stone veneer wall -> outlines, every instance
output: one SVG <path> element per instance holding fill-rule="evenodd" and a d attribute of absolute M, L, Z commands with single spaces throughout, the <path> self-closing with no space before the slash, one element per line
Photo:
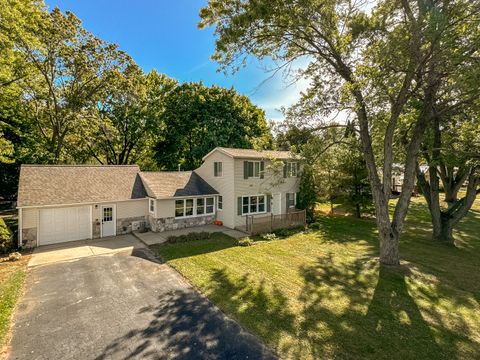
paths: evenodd
<path fill-rule="evenodd" d="M 144 216 L 139 216 L 135 217 L 131 217 L 118 219 L 116 224 L 117 228 L 116 231 L 117 235 L 124 234 L 132 232 L 132 222 L 138 221 L 142 221 L 145 223 L 146 221 Z"/>
<path fill-rule="evenodd" d="M 176 219 L 175 217 L 161 218 L 153 218 L 152 216 L 148 215 L 148 224 L 151 230 L 155 232 L 163 232 L 163 231 L 180 229 L 197 226 L 200 226 L 208 224 L 212 224 L 215 219 L 215 215 L 213 214 L 211 215 Z"/>
<path fill-rule="evenodd" d="M 32 248 L 37 246 L 37 228 L 35 227 L 33 228 L 22 229 L 22 247 L 25 248 Z"/>

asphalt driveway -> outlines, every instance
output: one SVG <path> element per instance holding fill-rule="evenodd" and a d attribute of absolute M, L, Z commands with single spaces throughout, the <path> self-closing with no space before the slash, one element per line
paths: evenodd
<path fill-rule="evenodd" d="M 133 254 L 123 253 L 86 257 L 69 262 L 61 262 L 31 268 L 27 277 L 26 292 L 16 312 L 9 359 L 209 359 L 269 359 L 276 358 L 255 337 L 245 331 L 235 322 L 227 318 L 215 307 L 186 283 L 180 275 L 166 265 L 154 262 L 147 249 L 136 249 Z"/>

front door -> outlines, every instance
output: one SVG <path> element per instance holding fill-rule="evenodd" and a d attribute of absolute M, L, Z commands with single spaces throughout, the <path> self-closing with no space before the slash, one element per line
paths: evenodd
<path fill-rule="evenodd" d="M 102 206 L 102 232 L 101 237 L 114 236 L 115 234 L 115 217 L 114 206 L 112 205 L 105 205 L 107 206 Z"/>

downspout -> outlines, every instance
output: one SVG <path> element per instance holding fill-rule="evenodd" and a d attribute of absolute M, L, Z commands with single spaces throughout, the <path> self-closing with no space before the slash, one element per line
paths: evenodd
<path fill-rule="evenodd" d="M 23 219 L 22 212 L 22 208 L 18 208 L 18 246 L 20 249 L 22 242 L 22 217 Z"/>

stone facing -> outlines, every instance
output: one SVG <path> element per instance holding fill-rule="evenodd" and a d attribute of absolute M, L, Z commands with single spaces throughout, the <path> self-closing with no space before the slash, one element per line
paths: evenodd
<path fill-rule="evenodd" d="M 154 218 L 149 215 L 148 218 L 148 223 L 152 231 L 157 232 L 161 232 L 169 230 L 173 230 L 205 225 L 212 224 L 215 219 L 215 215 L 213 213 L 212 215 L 184 218 L 166 217 L 168 218 Z"/>
<path fill-rule="evenodd" d="M 136 216 L 138 217 L 133 217 L 117 219 L 116 223 L 117 229 L 117 235 L 124 234 L 132 232 L 132 222 L 139 221 L 141 221 L 145 223 L 145 217 L 143 216 Z"/>
<path fill-rule="evenodd" d="M 33 248 L 37 246 L 37 229 L 35 226 L 34 228 L 30 228 L 22 229 L 22 248 Z"/>

